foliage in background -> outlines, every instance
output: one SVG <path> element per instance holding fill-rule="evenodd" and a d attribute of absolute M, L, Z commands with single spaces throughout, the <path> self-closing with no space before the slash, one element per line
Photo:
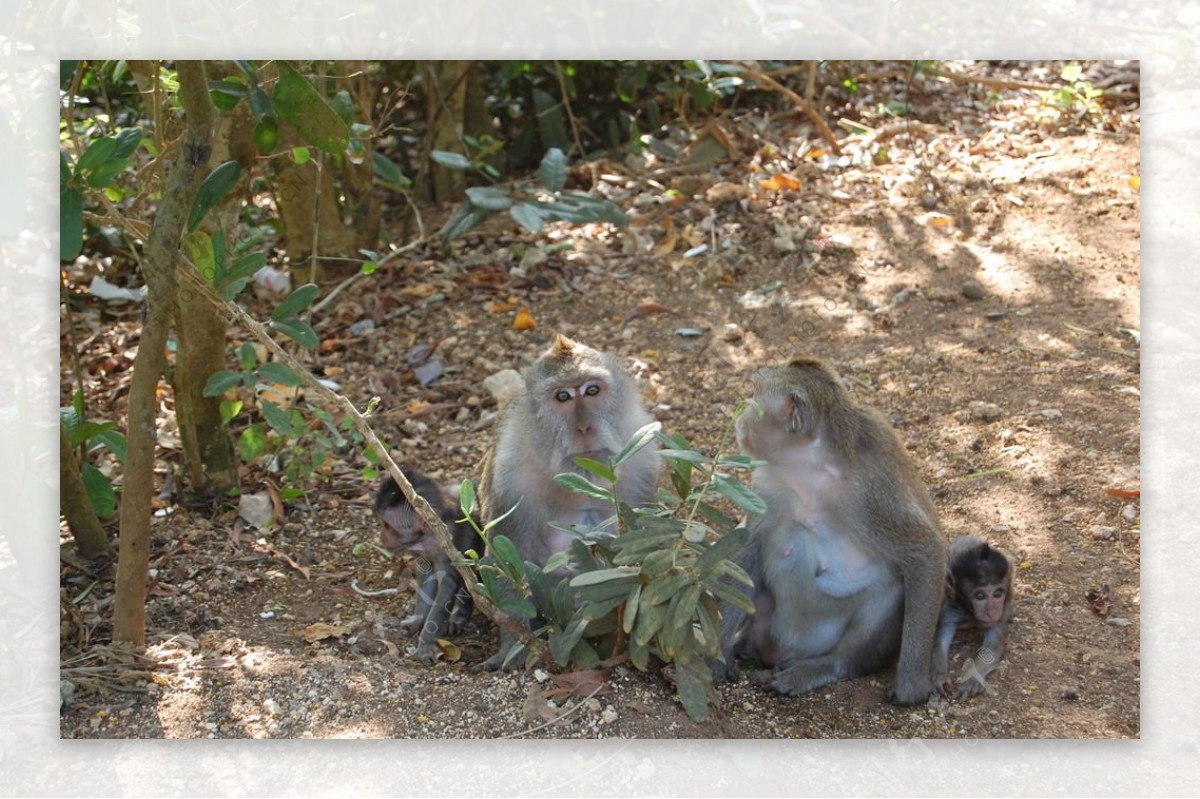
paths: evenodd
<path fill-rule="evenodd" d="M 606 221 L 621 226 L 628 224 L 629 217 L 609 200 L 584 193 L 564 190 L 567 178 L 567 158 L 560 149 L 552 148 L 544 155 L 538 171 L 540 186 L 529 183 L 516 184 L 512 191 L 496 186 L 471 187 L 466 190 L 467 198 L 446 223 L 441 232 L 443 245 L 473 229 L 495 213 L 505 211 L 521 226 L 534 233 L 541 232 L 545 221 L 567 221 L 577 223 Z M 466 158 L 454 153 L 434 151 L 432 157 L 444 166 L 454 169 L 466 169 L 472 165 Z"/>
<path fill-rule="evenodd" d="M 78 389 L 73 396 L 71 406 L 60 408 L 60 424 L 65 428 L 70 446 L 81 449 L 86 457 L 104 449 L 112 453 L 120 463 L 124 461 L 126 446 L 126 437 L 116 429 L 116 422 L 110 421 L 97 422 L 85 421 L 83 394 Z M 88 457 L 80 459 L 83 483 L 90 502 L 98 517 L 104 519 L 111 517 L 117 509 L 116 492 L 109 477 L 91 462 Z"/>
<path fill-rule="evenodd" d="M 581 457 L 575 460 L 595 481 L 573 473 L 556 476 L 559 486 L 618 506 L 617 533 L 610 532 L 611 520 L 593 529 L 554 525 L 574 536 L 568 549 L 552 556 L 542 567 L 523 559 L 510 538 L 489 534 L 494 521 L 481 531 L 488 544 L 487 556 L 472 558 L 481 579 L 476 588 L 505 612 L 541 626 L 537 634 L 545 639 L 559 666 L 585 669 L 624 653 L 638 670 L 647 671 L 654 661 L 674 665 L 678 696 L 688 715 L 697 720 L 706 717 L 712 678 L 708 661 L 721 659 L 720 606 L 726 602 L 753 613 L 753 606 L 742 588 L 752 583 L 736 561 L 749 533 L 726 514 L 724 502 L 755 514 L 764 510 L 761 500 L 731 474 L 758 465 L 743 455 L 708 457 L 690 447 L 682 437 L 662 435 L 656 422 L 639 431 L 607 465 Z M 656 438 L 665 448 L 658 453 L 670 461 L 670 490 L 661 489 L 656 503 L 635 509 L 616 502 L 615 488 L 621 464 Z M 461 505 L 467 518 L 476 496 L 468 480 L 462 485 Z M 554 574 L 565 567 L 572 576 Z"/>

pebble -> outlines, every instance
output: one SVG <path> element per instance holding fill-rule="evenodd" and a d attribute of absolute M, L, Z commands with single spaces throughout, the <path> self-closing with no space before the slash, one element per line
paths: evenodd
<path fill-rule="evenodd" d="M 998 406 L 993 403 L 978 401 L 972 401 L 968 406 L 968 411 L 971 418 L 984 421 L 993 421 L 1003 417 L 1003 412 Z"/>
<path fill-rule="evenodd" d="M 961 291 L 963 296 L 970 300 L 981 300 L 986 296 L 986 292 L 981 284 L 974 280 L 966 280 L 962 286 Z"/>
<path fill-rule="evenodd" d="M 1062 411 L 1057 409 L 1045 409 L 1040 412 L 1041 416 L 1049 420 L 1054 420 L 1061 419 L 1063 415 Z"/>
<path fill-rule="evenodd" d="M 1094 526 L 1091 530 L 1091 535 L 1094 540 L 1110 540 L 1114 538 L 1117 532 L 1117 529 L 1113 527 L 1103 526 Z"/>
<path fill-rule="evenodd" d="M 1125 505 L 1122 509 L 1121 516 L 1124 521 L 1128 523 L 1132 523 L 1137 519 L 1138 511 L 1131 505 Z"/>

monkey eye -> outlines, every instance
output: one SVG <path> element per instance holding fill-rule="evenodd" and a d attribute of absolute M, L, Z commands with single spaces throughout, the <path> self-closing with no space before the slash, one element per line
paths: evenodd
<path fill-rule="evenodd" d="M 997 598 L 1003 598 L 1005 595 L 1005 589 L 1001 587 L 995 590 L 993 596 Z"/>
<path fill-rule="evenodd" d="M 554 393 L 554 397 L 558 402 L 563 403 L 568 402 L 574 395 L 571 390 L 563 388 Z"/>
<path fill-rule="evenodd" d="M 986 592 L 982 591 L 976 591 L 974 595 L 974 599 L 978 601 L 984 601 L 987 597 Z"/>
<path fill-rule="evenodd" d="M 601 390 L 599 383 L 586 383 L 583 388 L 583 394 L 587 396 L 595 396 L 599 394 Z"/>

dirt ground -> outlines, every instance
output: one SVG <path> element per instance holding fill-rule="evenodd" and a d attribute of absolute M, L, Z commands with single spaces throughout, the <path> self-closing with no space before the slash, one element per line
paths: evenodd
<path fill-rule="evenodd" d="M 871 163 L 863 137 L 845 141 L 845 159 L 799 150 L 816 140 L 800 115 L 731 114 L 721 122 L 733 145 L 725 162 L 698 173 L 658 171 L 632 158 L 601 165 L 594 182 L 635 217 L 629 228 L 579 224 L 532 236 L 499 219 L 465 238 L 450 260 L 419 253 L 347 286 L 314 321 L 325 345 L 309 362 L 359 406 L 383 398 L 376 426 L 398 459 L 445 481 L 475 478 L 496 410 L 481 381 L 500 369 L 528 364 L 555 330 L 619 355 L 642 380 L 649 405 L 666 430 L 711 450 L 755 368 L 808 352 L 833 363 L 857 398 L 889 415 L 935 497 L 947 537 L 984 535 L 1016 560 L 1016 616 L 1004 662 L 985 696 L 899 709 L 884 700 L 889 673 L 842 682 L 801 698 L 781 697 L 744 679 L 721 687 L 709 720 L 691 721 L 675 700 L 669 675 L 617 666 L 596 695 L 548 702 L 555 676 L 540 671 L 474 675 L 467 668 L 491 652 L 496 634 L 478 613 L 445 661 L 428 668 L 407 656 L 414 643 L 396 629 L 410 595 L 363 597 L 350 590 L 352 578 L 369 588 L 395 587 L 404 567 L 377 547 L 361 456 L 349 453 L 305 499 L 291 504 L 281 526 L 266 534 L 235 523 L 235 509 L 173 506 L 155 521 L 148 625 L 149 651 L 163 663 L 151 680 L 127 684 L 89 666 L 86 652 L 109 635 L 113 568 L 85 567 L 65 552 L 62 579 L 63 602 L 63 674 L 75 691 L 60 724 L 63 738 L 809 738 L 1138 738 L 1140 729 L 1139 290 L 1139 121 L 1136 103 L 1108 104 L 1099 125 L 1055 125 L 1038 118 L 1030 95 L 954 84 L 923 100 L 921 123 L 886 139 L 891 163 Z M 89 406 L 122 415 L 138 320 L 135 309 L 78 296 L 82 345 L 89 367 Z M 417 344 L 434 344 L 445 374 L 425 388 L 403 362 Z M 172 416 L 163 416 L 164 472 L 179 466 Z M 247 470 L 243 491 L 259 492 L 280 476 Z M 979 645 L 968 633 L 955 643 L 953 669 Z M 338 628 L 311 644 L 303 636 L 317 623 Z M 535 329 L 514 329 L 518 309 L 532 313 Z M 351 335 L 349 325 L 366 318 L 374 329 Z"/>

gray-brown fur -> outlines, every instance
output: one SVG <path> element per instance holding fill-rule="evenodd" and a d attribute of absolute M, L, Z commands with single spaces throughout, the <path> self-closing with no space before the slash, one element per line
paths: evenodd
<path fill-rule="evenodd" d="M 479 495 L 483 519 L 496 519 L 515 505 L 517 509 L 498 524 L 493 533 L 509 536 L 525 560 L 543 566 L 551 555 L 566 549 L 572 536 L 549 526 L 551 522 L 595 528 L 616 513 L 612 505 L 561 488 L 553 481 L 556 474 L 579 471 L 572 458 L 582 455 L 605 463 L 622 448 L 637 430 L 652 421 L 633 382 L 614 355 L 601 352 L 558 335 L 547 350 L 523 372 L 526 390 L 503 408 L 494 443 L 484 460 Z M 652 500 L 661 462 L 654 447 L 647 447 L 621 466 L 615 491 L 621 501 L 633 506 Z M 516 664 L 504 662 L 515 639 L 502 629 L 500 651 L 476 668 L 483 671 Z"/>
<path fill-rule="evenodd" d="M 415 555 L 414 563 L 417 570 L 417 596 L 413 613 L 402 620 L 400 626 L 408 634 L 419 631 L 418 644 L 413 657 L 432 664 L 437 658 L 436 638 L 460 633 L 471 615 L 473 603 L 461 576 L 435 538 L 391 477 L 387 477 L 382 483 L 376 497 L 374 512 L 381 524 L 381 544 L 398 555 L 405 552 Z M 457 522 L 458 513 L 440 485 L 419 472 L 405 470 L 415 491 L 425 499 L 449 528 L 456 548 L 462 553 L 471 548 L 482 553 L 483 543 L 470 524 Z"/>
<path fill-rule="evenodd" d="M 945 584 L 945 602 L 940 616 L 932 662 L 933 677 L 938 691 L 947 695 L 954 691 L 957 697 L 963 698 L 983 693 L 987 688 L 987 676 L 996 669 L 1005 651 L 1008 625 L 1012 617 L 1012 563 L 1005 554 L 979 537 L 965 536 L 957 539 L 950 545 Z M 955 692 L 948 671 L 948 655 L 957 630 L 962 624 L 971 624 L 984 629 L 983 642 L 975 657 L 966 660 Z"/>
<path fill-rule="evenodd" d="M 753 488 L 767 503 L 767 512 L 749 521 L 751 535 L 742 563 L 756 583 L 747 592 L 757 605 L 752 618 L 730 606 L 722 622 L 725 663 L 715 669 L 717 679 L 736 675 L 736 658 L 758 661 L 771 668 L 770 684 L 781 693 L 800 695 L 840 679 L 867 674 L 897 663 L 897 673 L 888 697 L 900 704 L 924 703 L 931 694 L 930 657 L 943 589 L 945 548 L 932 499 L 894 430 L 882 415 L 855 402 L 829 367 L 814 358 L 799 358 L 786 365 L 762 370 L 754 375 L 756 409 L 752 407 L 739 418 L 737 428 L 740 450 L 767 463 L 754 472 Z"/>

